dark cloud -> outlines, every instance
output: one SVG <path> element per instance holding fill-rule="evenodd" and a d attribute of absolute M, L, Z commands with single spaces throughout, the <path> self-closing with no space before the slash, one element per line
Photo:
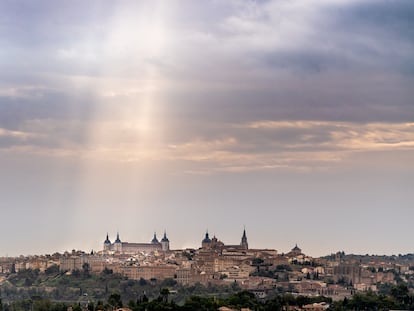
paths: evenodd
<path fill-rule="evenodd" d="M 391 1 L 381 0 L 379 1 L 358 1 L 341 7 L 331 8 L 327 10 L 327 29 L 330 29 L 330 36 L 337 46 L 342 49 L 347 55 L 353 55 L 356 61 L 355 65 L 361 68 L 372 69 L 379 69 L 388 72 L 397 72 L 402 73 L 406 72 L 407 65 L 412 68 L 412 56 L 414 52 L 414 3 L 408 0 L 396 1 Z"/>
<path fill-rule="evenodd" d="M 18 90 L 19 96 L 4 96 L 0 97 L 0 127 L 16 130 L 26 121 L 35 120 L 80 120 L 89 120 L 93 117 L 96 107 L 96 101 L 93 96 L 86 94 L 69 94 L 57 91 L 40 89 L 32 89 L 24 90 Z"/>
<path fill-rule="evenodd" d="M 399 77 L 388 77 L 365 75 L 354 73 L 341 76 L 321 76 L 301 77 L 296 80 L 289 78 L 279 80 L 275 79 L 272 84 L 264 89 L 252 89 L 248 90 L 238 89 L 227 92 L 213 90 L 209 92 L 201 92 L 197 94 L 170 94 L 165 102 L 166 112 L 172 119 L 177 118 L 184 121 L 198 120 L 202 123 L 207 122 L 218 123 L 223 122 L 232 123 L 262 120 L 320 120 L 366 122 L 409 122 L 414 114 L 414 107 L 411 100 L 414 94 L 409 85 L 413 79 L 403 79 Z"/>
<path fill-rule="evenodd" d="M 318 51 L 317 47 L 310 47 L 306 50 L 278 51 L 273 52 L 262 55 L 261 58 L 264 63 L 268 67 L 273 67 L 276 69 L 286 69 L 293 72 L 300 73 L 317 74 L 334 69 L 335 70 L 343 70 L 347 71 L 349 63 L 352 62 L 346 55 L 337 54 L 333 51 Z"/>
<path fill-rule="evenodd" d="M 277 46 L 263 53 L 255 51 L 257 57 L 263 61 L 266 66 L 318 74 L 324 71 L 332 71 L 353 72 L 362 70 L 374 74 L 378 72 L 395 72 L 400 73 L 409 72 L 412 68 L 412 56 L 414 52 L 414 2 L 408 1 L 363 1 L 335 4 L 336 3 L 321 5 L 315 19 L 308 23 L 309 30 L 300 44 L 281 49 Z M 269 39 L 280 36 L 278 27 L 274 27 L 274 32 Z"/>
<path fill-rule="evenodd" d="M 103 3 L 100 1 L 63 1 L 59 2 L 46 0 L 37 2 L 29 1 L 12 1 L 6 0 L 1 2 L 0 7 L 0 32 L 2 35 L 2 41 L 11 45 L 34 48 L 38 49 L 44 47 L 58 46 L 63 43 L 75 42 L 89 35 L 104 35 L 104 32 L 99 32 L 99 21 L 103 21 L 107 20 L 112 16 L 114 9 L 114 5 L 110 3 Z"/>
<path fill-rule="evenodd" d="M 340 28 L 356 34 L 363 34 L 371 37 L 377 40 L 402 40 L 414 45 L 414 3 L 409 0 L 390 1 L 384 0 L 357 1 L 347 6 L 343 9 L 338 8 L 333 12 L 336 25 Z"/>
<path fill-rule="evenodd" d="M 15 146 L 28 146 L 38 148 L 61 148 L 65 149 L 69 146 L 75 147 L 83 145 L 88 142 L 88 134 L 96 113 L 96 98 L 90 94 L 78 92 L 69 93 L 60 91 L 40 88 L 31 88 L 25 89 L 16 89 L 16 94 L 12 96 L 0 96 L 0 129 L 11 132 L 0 137 L 0 148 L 7 148 Z M 22 135 L 13 135 L 14 130 Z"/>
<path fill-rule="evenodd" d="M 159 4 L 143 5 L 126 2 L 121 5 L 109 4 L 100 1 L 84 3 L 79 1 L 58 3 L 51 1 L 32 2 L 6 1 L 1 3 L 1 16 L 0 32 L 5 48 L 2 53 L 9 58 L 0 63 L 3 89 L 16 88 L 19 96 L 0 95 L 0 127 L 19 131 L 30 120 L 61 121 L 63 125 L 72 120 L 80 121 L 79 127 L 68 127 L 68 140 L 83 142 L 82 135 L 87 135 L 88 123 L 100 118 L 97 112 L 109 110 L 112 117 L 123 114 L 116 112 L 134 104 L 138 110 L 142 99 L 141 94 L 132 99 L 116 95 L 112 100 L 101 97 L 103 92 L 110 91 L 110 80 L 135 78 L 138 89 L 146 80 L 148 71 L 155 71 L 163 78 L 166 85 L 170 82 L 178 87 L 159 88 L 155 91 L 161 99 L 156 105 L 160 107 L 159 116 L 175 129 L 165 134 L 172 142 L 202 138 L 208 139 L 223 136 L 222 131 L 232 125 L 263 120 L 318 120 L 360 122 L 410 122 L 414 114 L 412 79 L 408 74 L 414 67 L 412 57 L 412 1 L 371 1 L 315 4 L 286 9 L 290 3 L 279 1 L 228 2 L 209 1 L 201 6 L 189 1 L 183 6 L 170 5 L 174 22 L 167 22 L 168 35 L 176 35 L 170 42 L 172 51 L 156 56 L 141 57 L 128 42 L 133 40 L 133 34 L 129 33 L 120 51 L 102 50 L 112 26 L 121 28 L 112 35 L 122 37 L 125 25 L 121 22 L 139 20 L 140 14 L 155 14 Z M 259 133 L 264 141 L 280 139 L 279 135 L 293 139 L 300 139 L 300 134 L 290 130 L 282 133 Z M 102 84 L 92 82 L 100 79 L 109 80 Z M 151 70 L 142 69 L 150 62 Z M 124 48 L 134 52 L 122 54 Z M 255 136 L 245 132 L 244 137 Z"/>

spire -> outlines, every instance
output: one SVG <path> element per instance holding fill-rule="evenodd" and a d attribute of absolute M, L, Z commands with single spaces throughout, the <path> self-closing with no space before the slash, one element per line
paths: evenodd
<path fill-rule="evenodd" d="M 209 234 L 207 229 L 206 231 L 205 237 L 202 241 L 202 245 L 204 243 L 211 243 L 211 239 L 209 238 Z"/>
<path fill-rule="evenodd" d="M 155 244 L 159 243 L 159 242 L 156 236 L 156 232 L 154 232 L 154 236 L 151 242 L 151 243 Z"/>
<path fill-rule="evenodd" d="M 241 245 L 244 249 L 248 249 L 248 245 L 246 231 L 244 227 L 243 234 L 241 240 L 240 246 Z"/>
<path fill-rule="evenodd" d="M 161 244 L 162 250 L 165 251 L 169 251 L 170 249 L 169 243 L 169 239 L 168 239 L 166 234 L 166 230 L 164 230 L 164 235 L 160 242 Z"/>
<path fill-rule="evenodd" d="M 162 242 L 168 242 L 169 241 L 166 234 L 166 232 L 164 229 L 164 235 L 161 241 Z"/>
<path fill-rule="evenodd" d="M 111 242 L 110 242 L 108 233 L 107 232 L 106 239 L 104 242 L 104 244 L 111 244 Z"/>
<path fill-rule="evenodd" d="M 121 243 L 121 241 L 119 237 L 119 232 L 117 232 L 117 239 L 116 237 L 115 243 Z"/>

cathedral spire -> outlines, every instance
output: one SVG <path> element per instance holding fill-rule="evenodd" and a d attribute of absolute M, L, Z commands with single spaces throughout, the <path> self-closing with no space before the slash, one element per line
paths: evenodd
<path fill-rule="evenodd" d="M 106 239 L 104 242 L 104 244 L 111 244 L 111 243 L 109 239 L 109 235 L 107 232 Z"/>
<path fill-rule="evenodd" d="M 242 248 L 247 249 L 248 249 L 248 245 L 246 231 L 244 227 L 243 234 L 241 240 L 240 246 L 241 244 Z"/>
<path fill-rule="evenodd" d="M 166 234 L 166 230 L 164 230 L 164 235 L 160 242 L 162 247 L 162 250 L 165 251 L 169 251 L 170 248 L 169 243 L 169 239 L 168 239 Z"/>
<path fill-rule="evenodd" d="M 119 237 L 119 232 L 117 232 L 117 239 L 116 237 L 115 243 L 121 243 L 121 241 Z"/>
<path fill-rule="evenodd" d="M 156 236 L 156 232 L 154 232 L 154 235 L 152 240 L 151 243 L 155 244 L 159 243 L 159 242 Z"/>

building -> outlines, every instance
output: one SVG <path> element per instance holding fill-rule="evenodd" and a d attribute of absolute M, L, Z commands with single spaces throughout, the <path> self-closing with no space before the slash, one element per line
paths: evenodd
<path fill-rule="evenodd" d="M 205 237 L 202 241 L 201 244 L 203 249 L 207 249 L 211 248 L 211 244 L 212 240 L 209 237 L 209 235 L 208 230 L 205 235 Z"/>
<path fill-rule="evenodd" d="M 226 245 L 222 242 L 218 240 L 215 236 L 211 239 L 210 240 L 209 235 L 208 231 L 207 231 L 203 240 L 202 241 L 201 245 L 202 249 L 211 249 L 215 250 L 232 249 L 244 250 L 248 250 L 248 245 L 246 231 L 244 228 L 240 244 L 232 245 Z"/>
<path fill-rule="evenodd" d="M 161 242 L 162 250 L 164 251 L 168 251 L 170 250 L 169 245 L 169 240 L 166 235 L 166 231 L 164 231 L 164 234 L 163 239 L 162 237 L 160 244 Z"/>
<path fill-rule="evenodd" d="M 302 251 L 297 245 L 297 243 L 293 249 L 292 247 L 292 250 L 285 255 L 289 257 L 291 257 L 289 258 L 300 256 L 298 255 L 303 255 Z"/>
<path fill-rule="evenodd" d="M 104 253 L 109 253 L 114 252 L 112 253 L 127 254 L 135 254 L 143 252 L 148 253 L 156 251 L 170 251 L 169 240 L 167 237 L 166 232 L 164 232 L 164 236 L 160 242 L 157 238 L 155 232 L 151 243 L 135 243 L 123 242 L 121 241 L 118 232 L 116 239 L 113 244 L 109 239 L 109 235 L 107 234 L 106 238 L 103 244 L 103 249 Z"/>
<path fill-rule="evenodd" d="M 155 265 L 133 266 L 121 266 L 120 273 L 130 279 L 138 280 L 142 278 L 148 280 L 153 279 L 157 279 L 162 280 L 168 278 L 176 278 L 176 271 L 178 267 L 175 265 L 171 265 L 164 264 L 160 265 Z"/>

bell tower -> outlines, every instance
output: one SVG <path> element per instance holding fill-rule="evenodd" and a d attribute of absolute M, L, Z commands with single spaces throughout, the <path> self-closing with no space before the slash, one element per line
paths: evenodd
<path fill-rule="evenodd" d="M 108 233 L 107 232 L 106 239 L 104 242 L 104 251 L 109 251 L 111 247 L 111 242 L 110 242 Z"/>
<path fill-rule="evenodd" d="M 168 251 L 170 250 L 169 245 L 169 239 L 167 238 L 166 231 L 164 231 L 164 235 L 162 239 L 161 240 L 162 250 L 164 251 Z"/>
<path fill-rule="evenodd" d="M 117 232 L 117 237 L 114 243 L 114 248 L 115 252 L 122 252 L 122 243 L 119 237 L 119 232 Z"/>
<path fill-rule="evenodd" d="M 242 236 L 240 245 L 242 248 L 247 250 L 248 248 L 248 243 L 246 234 L 246 230 L 244 228 L 243 234 Z"/>

